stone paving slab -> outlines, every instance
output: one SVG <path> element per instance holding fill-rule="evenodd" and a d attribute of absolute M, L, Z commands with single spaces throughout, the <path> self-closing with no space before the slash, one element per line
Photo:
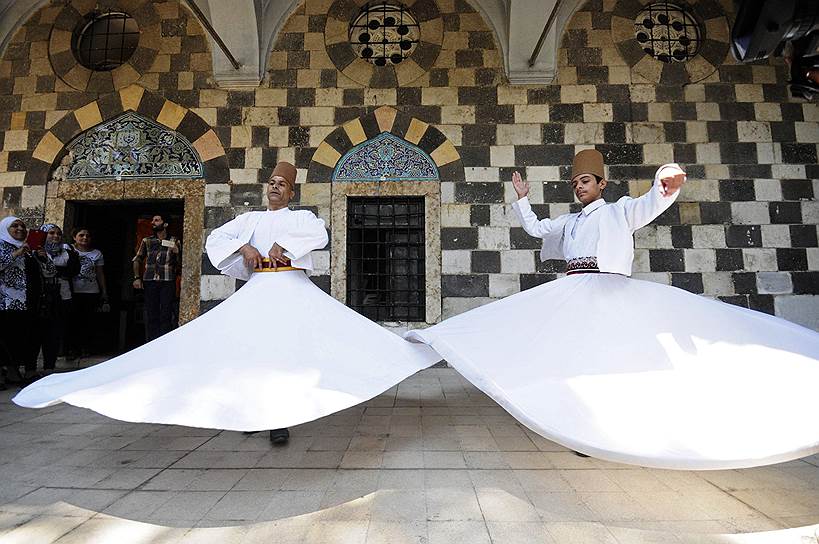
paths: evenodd
<path fill-rule="evenodd" d="M 692 472 L 649 469 L 578 457 L 568 450 L 529 431 L 451 368 L 430 368 L 366 403 L 293 429 L 289 445 L 272 448 L 265 433 L 249 434 L 186 427 L 124 423 L 64 404 L 40 410 L 25 410 L 9 402 L 14 390 L 0 394 L 0 543 L 247 543 L 273 541 L 280 543 L 435 544 L 480 543 L 772 543 L 817 544 L 819 532 L 819 456 L 754 469 Z"/>

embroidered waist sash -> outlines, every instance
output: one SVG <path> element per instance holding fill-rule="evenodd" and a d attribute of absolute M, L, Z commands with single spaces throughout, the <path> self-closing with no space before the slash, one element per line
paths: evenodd
<path fill-rule="evenodd" d="M 595 257 L 581 257 L 567 260 L 567 275 L 583 273 L 599 273 L 600 271 L 598 267 L 597 258 Z"/>

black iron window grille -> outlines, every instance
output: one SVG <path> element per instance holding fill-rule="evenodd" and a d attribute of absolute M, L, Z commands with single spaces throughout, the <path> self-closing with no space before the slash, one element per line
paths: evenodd
<path fill-rule="evenodd" d="M 695 56 L 699 49 L 701 38 L 699 25 L 689 11 L 680 5 L 666 2 L 658 2 L 649 5 L 639 13 L 635 20 L 635 37 L 645 53 L 662 62 L 686 62 Z"/>
<path fill-rule="evenodd" d="M 423 197 L 349 197 L 348 201 L 347 234 L 347 305 L 374 321 L 425 321 L 425 217 Z"/>
<path fill-rule="evenodd" d="M 405 7 L 400 4 L 381 1 L 367 3 L 362 9 L 360 14 L 350 26 L 349 39 L 357 53 L 362 59 L 378 66 L 386 66 L 388 62 L 398 64 L 411 55 L 419 42 L 420 36 L 420 26 Z"/>
<path fill-rule="evenodd" d="M 73 49 L 78 61 L 85 67 L 95 71 L 109 71 L 114 69 L 128 61 L 136 50 L 139 42 L 139 28 L 135 20 L 126 13 L 116 11 L 94 12 L 78 26 L 74 34 Z"/>

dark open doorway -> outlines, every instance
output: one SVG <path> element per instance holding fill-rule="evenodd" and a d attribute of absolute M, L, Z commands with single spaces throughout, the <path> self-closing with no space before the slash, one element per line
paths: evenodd
<path fill-rule="evenodd" d="M 183 231 L 183 216 L 184 208 L 182 200 L 127 200 L 101 201 L 70 201 L 66 203 L 65 241 L 70 242 L 71 230 L 76 227 L 88 227 L 92 234 L 92 245 L 103 253 L 105 274 L 108 287 L 110 312 L 95 314 L 96 323 L 89 325 L 86 330 L 94 336 L 91 346 L 94 354 L 103 355 L 118 354 L 140 345 L 145 342 L 144 311 L 142 292 L 133 289 L 132 260 L 142 236 L 150 233 L 144 229 L 153 215 L 160 214 L 169 223 L 168 232 L 181 241 L 184 248 Z"/>

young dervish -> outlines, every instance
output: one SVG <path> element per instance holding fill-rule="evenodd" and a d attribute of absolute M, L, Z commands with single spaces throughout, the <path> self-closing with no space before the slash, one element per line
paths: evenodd
<path fill-rule="evenodd" d="M 291 210 L 288 206 L 296 191 L 296 167 L 281 161 L 275 168 L 266 187 L 267 210 L 246 212 L 213 231 L 207 239 L 206 250 L 213 265 L 229 277 L 249 281 L 230 297 L 200 317 L 136 349 L 94 367 L 63 374 L 53 374 L 25 388 L 12 400 L 21 406 L 37 408 L 63 402 L 90 409 L 123 421 L 162 423 L 241 431 L 278 430 L 270 437 L 275 441 L 286 441 L 286 428 L 342 410 L 374 397 L 414 373 L 441 359 L 430 347 L 410 343 L 333 299 L 314 284 L 304 272 L 313 269 L 312 251 L 326 247 L 328 239 L 324 221 L 308 210 Z"/>
<path fill-rule="evenodd" d="M 528 200 L 529 185 L 516 171 L 511 181 L 519 199 L 512 206 L 526 233 L 542 239 L 540 259 L 566 259 L 566 276 L 448 319 L 432 327 L 407 333 L 407 338 L 429 344 L 451 364 L 530 429 L 569 448 L 601 459 L 661 468 L 692 469 L 740 468 L 784 461 L 819 452 L 815 389 L 819 379 L 819 334 L 783 319 L 702 297 L 671 286 L 630 278 L 634 253 L 632 234 L 667 210 L 676 199 L 687 176 L 677 164 L 661 165 L 648 192 L 638 198 L 625 197 L 608 204 L 602 197 L 607 184 L 602 155 L 594 149 L 577 153 L 571 170 L 571 185 L 582 210 L 552 219 L 537 219 Z"/>

